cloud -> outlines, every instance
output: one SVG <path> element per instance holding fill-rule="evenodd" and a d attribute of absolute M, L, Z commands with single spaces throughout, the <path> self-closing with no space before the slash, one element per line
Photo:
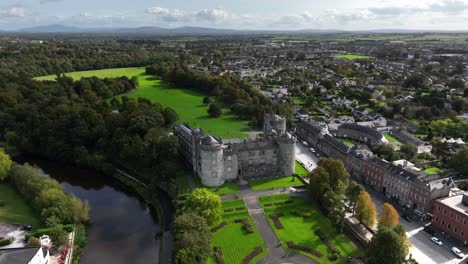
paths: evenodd
<path fill-rule="evenodd" d="M 64 0 L 39 0 L 40 5 L 41 4 L 45 4 L 55 2 L 59 2 Z"/>
<path fill-rule="evenodd" d="M 462 1 L 458 0 L 446 0 L 439 3 L 437 3 L 431 4 L 428 9 L 433 12 L 453 13 L 457 13 L 464 12 L 467 8 L 468 10 L 468 4 Z"/>
<path fill-rule="evenodd" d="M 170 9 L 154 6 L 156 7 L 150 7 L 145 10 L 145 13 L 153 15 L 158 19 L 164 22 L 192 22 L 196 21 L 215 22 L 226 19 L 230 16 L 225 10 L 219 8 L 209 9 L 205 9 L 197 11 L 191 12 L 184 11 L 177 9 Z"/>
<path fill-rule="evenodd" d="M 17 17 L 24 17 L 27 15 L 27 11 L 25 8 L 17 6 L 15 6 L 13 7 L 7 8 L 6 10 L 2 11 L 0 11 L 0 15 L 3 17 L 10 17 L 8 18 Z"/>

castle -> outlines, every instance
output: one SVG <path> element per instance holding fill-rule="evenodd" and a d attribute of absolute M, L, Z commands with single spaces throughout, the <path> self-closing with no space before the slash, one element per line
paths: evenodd
<path fill-rule="evenodd" d="M 194 174 L 199 176 L 203 185 L 210 187 L 222 186 L 226 181 L 242 179 L 247 180 L 254 178 L 267 178 L 293 175 L 295 171 L 295 145 L 296 139 L 286 131 L 286 118 L 281 116 L 265 114 L 262 138 L 253 140 L 229 139 L 219 139 L 209 135 L 205 136 L 203 130 L 199 128 L 193 129 L 184 124 L 175 127 L 175 135 L 179 138 L 180 152 L 193 169 Z"/>

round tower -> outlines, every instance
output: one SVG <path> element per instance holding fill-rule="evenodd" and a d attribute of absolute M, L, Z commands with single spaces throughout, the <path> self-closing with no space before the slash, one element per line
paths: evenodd
<path fill-rule="evenodd" d="M 282 135 L 286 133 L 286 118 L 278 115 L 274 115 L 269 119 L 271 128 L 277 131 L 278 135 Z"/>
<path fill-rule="evenodd" d="M 224 173 L 223 150 L 223 145 L 217 140 L 211 136 L 208 136 L 201 139 L 199 154 L 200 152 L 199 176 L 201 177 L 201 181 L 204 186 L 210 187 L 214 187 L 221 186 L 225 181 Z"/>
<path fill-rule="evenodd" d="M 278 138 L 278 155 L 279 167 L 283 176 L 289 176 L 295 174 L 295 144 L 296 140 L 292 135 L 286 132 L 282 137 Z"/>

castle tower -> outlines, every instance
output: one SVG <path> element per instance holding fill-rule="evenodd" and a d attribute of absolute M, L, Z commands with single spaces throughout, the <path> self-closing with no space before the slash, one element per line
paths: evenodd
<path fill-rule="evenodd" d="M 286 132 L 285 134 L 277 139 L 279 147 L 278 148 L 278 164 L 281 169 L 281 175 L 285 176 L 289 176 L 295 174 L 295 145 L 296 139 L 290 134 Z"/>
<path fill-rule="evenodd" d="M 199 162 L 199 175 L 204 186 L 212 187 L 216 187 L 221 185 L 225 183 L 224 171 L 223 148 L 224 150 L 223 144 L 216 139 L 211 136 L 207 136 L 201 139 L 199 147 L 199 153 L 200 157 Z"/>
<path fill-rule="evenodd" d="M 199 166 L 198 162 L 199 158 L 199 143 L 204 133 L 202 132 L 204 131 L 199 128 L 192 130 L 192 167 L 194 175 L 197 175 L 198 168 Z"/>
<path fill-rule="evenodd" d="M 272 130 L 276 131 L 278 136 L 280 136 L 286 133 L 286 118 L 282 116 L 276 115 L 265 114 L 264 119 L 264 123 L 263 130 L 264 136 L 267 136 L 271 134 Z"/>

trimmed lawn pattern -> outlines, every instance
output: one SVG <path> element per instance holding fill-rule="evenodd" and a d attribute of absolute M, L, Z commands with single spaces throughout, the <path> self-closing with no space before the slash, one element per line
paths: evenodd
<path fill-rule="evenodd" d="M 4 222 L 14 224 L 31 225 L 35 229 L 40 228 L 41 226 L 39 219 L 37 215 L 34 211 L 19 194 L 14 187 L 7 183 L 0 183 L 0 202 L 4 204 L 3 206 L 0 206 L 0 222 Z"/>
<path fill-rule="evenodd" d="M 435 167 L 431 167 L 424 170 L 424 172 L 428 174 L 436 174 L 440 173 L 441 170 L 439 168 Z"/>
<path fill-rule="evenodd" d="M 255 263 L 260 259 L 267 255 L 267 250 L 261 237 L 253 221 L 249 215 L 244 203 L 243 200 L 230 200 L 223 202 L 223 208 L 227 209 L 230 208 L 244 207 L 245 211 L 226 213 L 223 214 L 223 221 L 227 222 L 227 224 L 219 230 L 212 234 L 213 235 L 212 242 L 212 247 L 217 246 L 221 247 L 224 260 L 226 264 L 239 264 L 248 254 L 252 252 L 255 247 L 263 247 L 263 253 L 252 260 L 251 263 Z M 235 219 L 247 218 L 252 227 L 253 227 L 254 233 L 248 234 L 243 230 L 243 224 L 239 223 L 234 223 Z M 214 257 L 211 257 L 207 263 L 212 264 L 216 263 Z"/>
<path fill-rule="evenodd" d="M 303 177 L 307 176 L 309 173 L 305 167 L 297 161 L 295 161 L 295 173 Z"/>
<path fill-rule="evenodd" d="M 207 187 L 202 185 L 200 177 L 195 176 L 195 178 L 196 184 L 198 188 L 205 188 L 209 191 L 215 194 L 220 195 L 232 194 L 236 194 L 240 193 L 240 189 L 238 185 L 238 184 L 231 182 L 227 182 L 221 186 L 219 187 Z"/>
<path fill-rule="evenodd" d="M 373 59 L 376 57 L 370 56 L 359 55 L 351 54 L 348 54 L 344 55 L 338 55 L 334 57 L 340 59 L 355 60 L 372 59 Z"/>
<path fill-rule="evenodd" d="M 231 114 L 229 109 L 223 108 L 223 115 L 218 118 L 212 118 L 207 115 L 208 105 L 203 105 L 202 100 L 205 95 L 195 90 L 185 89 L 172 87 L 166 83 L 150 75 L 145 75 L 145 68 L 119 68 L 115 69 L 111 69 L 66 73 L 65 75 L 76 79 L 84 77 L 92 77 L 94 76 L 102 78 L 109 77 L 117 77 L 126 76 L 130 78 L 134 76 L 138 76 L 138 88 L 126 94 L 129 98 L 136 98 L 141 97 L 146 98 L 153 102 L 159 102 L 164 106 L 168 106 L 174 109 L 179 115 L 179 121 L 188 123 L 191 127 L 200 127 L 204 129 L 205 133 L 224 138 L 248 138 L 248 135 L 242 132 L 248 131 L 247 121 L 240 120 Z M 53 80 L 57 77 L 51 74 L 50 76 L 36 77 L 35 80 Z M 124 95 L 119 95 L 118 99 Z"/>
<path fill-rule="evenodd" d="M 384 133 L 384 137 L 389 141 L 394 143 L 398 143 L 399 142 L 396 138 L 391 135 L 387 133 Z"/>
<path fill-rule="evenodd" d="M 287 248 L 286 242 L 291 241 L 297 245 L 309 247 L 323 254 L 323 258 L 318 258 L 308 253 L 299 250 L 299 252 L 321 263 L 346 263 L 347 256 L 354 256 L 358 255 L 358 249 L 351 241 L 348 237 L 343 234 L 337 234 L 335 228 L 321 212 L 311 204 L 303 199 L 282 194 L 283 195 L 276 195 L 261 197 L 260 201 L 270 224 L 272 228 L 280 240 L 283 246 L 286 250 L 295 251 Z M 323 231 L 330 241 L 340 252 L 341 256 L 339 260 L 333 262 L 328 259 L 329 254 L 326 246 L 321 242 L 319 238 L 314 232 L 317 228 Z M 272 214 L 277 214 L 282 212 L 283 216 L 278 219 L 285 228 L 281 229 L 276 228 L 270 216 Z M 264 204 L 283 201 L 292 200 L 293 203 L 264 207 Z M 310 217 L 304 218 L 290 214 L 294 210 L 298 212 L 310 213 Z"/>
<path fill-rule="evenodd" d="M 252 180 L 251 179 L 248 183 L 252 190 L 256 191 L 263 190 L 275 189 L 282 188 L 298 186 L 302 186 L 303 184 L 300 180 L 295 177 L 294 178 L 291 176 L 287 176 L 289 177 L 284 177 L 272 179 Z"/>

